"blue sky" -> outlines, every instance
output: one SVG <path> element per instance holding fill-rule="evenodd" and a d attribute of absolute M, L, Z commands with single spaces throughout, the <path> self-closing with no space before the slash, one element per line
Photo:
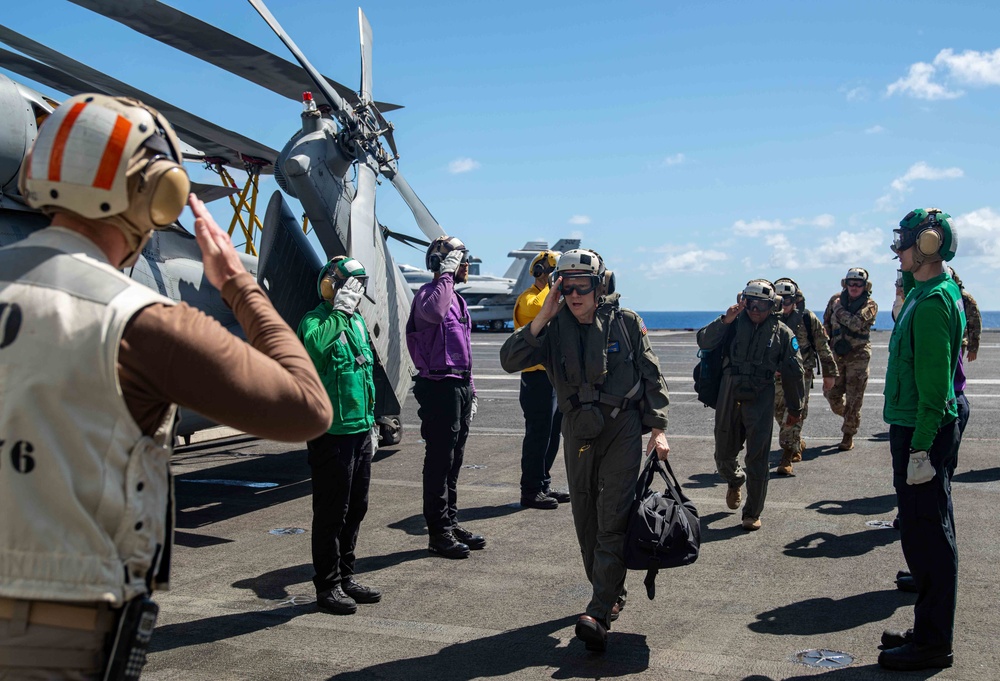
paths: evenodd
<path fill-rule="evenodd" d="M 506 253 L 530 240 L 576 236 L 601 253 L 616 275 L 627 306 L 642 310 L 724 310 L 749 278 L 790 276 L 800 282 L 812 308 L 821 308 L 851 265 L 869 268 L 881 309 L 891 307 L 895 265 L 888 249 L 893 226 L 913 207 L 937 206 L 954 215 L 960 236 L 959 256 L 952 263 L 984 309 L 1000 310 L 1000 289 L 992 284 L 1000 272 L 1000 166 L 994 162 L 1000 134 L 1000 4 L 981 2 L 520 2 L 500 3 L 378 0 L 362 5 L 374 31 L 374 97 L 407 107 L 386 116 L 396 124 L 401 170 L 446 231 L 463 239 L 484 262 L 484 273 L 502 274 L 509 264 Z M 5 8 L 3 24 L 214 122 L 279 149 L 298 126 L 300 106 L 62 0 L 38 0 Z M 272 0 L 268 6 L 318 69 L 356 88 L 360 67 L 355 3 Z M 238 0 L 172 0 L 168 3 L 288 59 L 292 58 L 248 3 Z M 410 214 L 387 182 L 378 193 L 378 219 L 398 231 L 419 234 Z M 421 253 L 393 246 L 398 262 L 420 265 Z M 228 220 L 224 203 L 212 208 Z"/>

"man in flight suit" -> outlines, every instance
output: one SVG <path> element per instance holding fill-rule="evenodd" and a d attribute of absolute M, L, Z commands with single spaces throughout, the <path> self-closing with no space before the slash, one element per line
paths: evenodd
<path fill-rule="evenodd" d="M 563 254 L 557 262 L 555 288 L 534 320 L 511 335 L 500 350 L 501 365 L 509 373 L 542 363 L 555 388 L 563 418 L 564 451 L 573 516 L 586 574 L 593 587 L 593 596 L 576 626 L 576 635 L 592 650 L 605 650 L 609 626 L 625 605 L 624 534 L 642 460 L 642 431 L 652 429 L 647 454 L 654 450 L 662 461 L 670 453 L 666 437 L 668 393 L 656 356 L 651 349 L 644 324 L 637 314 L 619 306 L 619 296 L 614 290 L 614 277 L 596 252 L 575 248 Z"/>
<path fill-rule="evenodd" d="M 837 364 L 838 372 L 833 388 L 825 394 L 834 413 L 844 418 L 842 427 L 843 437 L 838 447 L 842 452 L 853 449 L 853 438 L 859 429 L 864 393 L 868 382 L 871 353 L 870 331 L 876 319 L 878 306 L 870 296 L 872 287 L 867 270 L 860 267 L 851 267 L 842 281 L 842 291 L 830 298 L 824 314 L 824 323 Z"/>
<path fill-rule="evenodd" d="M 779 426 L 779 444 L 782 449 L 782 458 L 775 472 L 781 475 L 793 475 L 793 463 L 801 461 L 805 445 L 801 432 L 808 413 L 808 402 L 817 363 L 821 366 L 824 393 L 832 388 L 837 374 L 837 366 L 831 351 L 825 329 L 816 315 L 806 307 L 803 293 L 795 281 L 789 278 L 775 280 L 776 293 L 782 300 L 781 320 L 795 333 L 803 363 L 805 384 L 801 420 L 790 426 L 786 424 L 785 401 L 780 376 L 775 378 L 775 419 Z"/>
<path fill-rule="evenodd" d="M 51 225 L 0 251 L 0 309 L 7 309 L 0 359 L 0 519 L 0 678 L 100 680 L 109 666 L 108 646 L 122 622 L 114 659 L 128 659 L 138 624 L 156 616 L 148 592 L 168 587 L 173 519 L 172 488 L 169 469 L 177 405 L 259 437 L 298 442 L 321 434 L 332 421 L 330 402 L 306 352 L 243 265 L 226 234 L 190 190 L 178 139 L 164 116 L 136 100 L 83 93 L 67 100 L 44 122 L 21 169 L 19 189 L 27 204 L 52 216 Z M 159 295 L 118 271 L 135 263 L 154 229 L 165 229 L 178 218 L 186 200 L 193 211 L 206 285 L 217 288 L 246 333 L 246 343 L 197 309 Z"/>
<path fill-rule="evenodd" d="M 803 370 L 796 336 L 778 317 L 776 313 L 777 299 L 771 281 L 759 279 L 748 282 L 737 303 L 727 309 L 725 313 L 697 333 L 698 348 L 711 351 L 728 342 L 715 418 L 715 459 L 718 472 L 728 484 L 726 500 L 729 509 L 738 510 L 742 497 L 741 486 L 747 483 L 747 499 L 742 516 L 742 528 L 750 532 L 760 529 L 769 476 L 769 455 L 773 424 L 776 373 L 780 372 L 787 413 L 786 425 L 791 426 L 800 421 L 804 400 Z M 739 466 L 738 454 L 746 443 L 745 471 Z"/>
<path fill-rule="evenodd" d="M 557 404 L 554 390 L 543 365 L 538 364 L 521 371 L 519 400 L 525 419 L 525 433 L 522 444 L 521 467 L 521 506 L 539 509 L 553 509 L 571 499 L 569 493 L 550 489 L 550 471 L 559 448 L 562 417 Z M 547 250 L 538 254 L 529 265 L 531 274 L 535 279 L 534 284 L 519 295 L 514 308 L 514 328 L 518 329 L 531 323 L 541 309 L 550 292 L 549 275 L 554 271 L 559 253 Z"/>

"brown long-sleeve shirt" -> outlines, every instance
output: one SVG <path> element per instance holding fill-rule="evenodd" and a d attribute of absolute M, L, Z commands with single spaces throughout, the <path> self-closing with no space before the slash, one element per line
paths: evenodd
<path fill-rule="evenodd" d="M 144 433 L 152 434 L 164 418 L 171 402 L 197 412 L 211 419 L 259 437 L 285 441 L 306 441 L 324 433 L 332 421 L 332 409 L 326 392 L 305 349 L 249 273 L 243 273 L 227 281 L 220 292 L 247 335 L 247 343 L 234 336 L 214 319 L 187 305 L 151 305 L 138 312 L 126 328 L 120 346 L 117 369 L 126 405 Z"/>

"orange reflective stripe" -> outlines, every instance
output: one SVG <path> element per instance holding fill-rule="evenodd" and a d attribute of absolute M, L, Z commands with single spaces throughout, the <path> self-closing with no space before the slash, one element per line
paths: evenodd
<path fill-rule="evenodd" d="M 122 116 L 118 116 L 102 156 L 93 184 L 95 188 L 107 190 L 111 189 L 122 154 L 132 125 L 130 121 Z"/>
<path fill-rule="evenodd" d="M 72 128 L 83 109 L 87 106 L 87 102 L 79 102 L 74 105 L 60 125 L 55 138 L 50 155 L 48 171 L 48 180 L 54 182 L 59 182 L 61 178 L 61 168 L 64 149 Z"/>

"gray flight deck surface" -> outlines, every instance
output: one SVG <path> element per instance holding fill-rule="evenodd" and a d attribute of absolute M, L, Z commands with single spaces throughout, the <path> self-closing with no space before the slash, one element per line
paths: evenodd
<path fill-rule="evenodd" d="M 650 333 L 671 391 L 669 438 L 674 469 L 702 515 L 703 549 L 695 565 L 660 572 L 655 602 L 646 599 L 640 572 L 630 573 L 628 605 L 612 630 L 606 654 L 589 653 L 573 636 L 573 625 L 590 597 L 567 504 L 554 511 L 518 507 L 522 421 L 516 380 L 499 369 L 498 351 L 507 334 L 476 334 L 473 338 L 479 413 L 472 427 L 459 487 L 460 522 L 487 537 L 487 547 L 458 562 L 429 556 L 421 508 L 422 447 L 414 399 L 405 404 L 403 444 L 376 453 L 368 512 L 357 544 L 359 580 L 384 590 L 381 604 L 359 606 L 357 614 L 340 618 L 316 610 L 310 558 L 310 482 L 305 447 L 239 437 L 188 447 L 175 454 L 178 519 L 172 590 L 158 595 L 161 613 L 144 679 L 430 679 L 445 681 L 479 678 L 541 679 L 608 678 L 772 680 L 821 676 L 834 680 L 930 677 L 931 673 L 900 674 L 880 671 L 876 661 L 882 629 L 910 626 L 915 595 L 896 591 L 892 580 L 904 566 L 896 530 L 870 528 L 868 521 L 892 521 L 894 510 L 886 427 L 880 419 L 889 333 L 873 333 L 874 356 L 856 449 L 839 453 L 840 425 L 815 387 L 804 435 L 808 447 L 792 478 L 772 478 L 760 532 L 744 533 L 738 515 L 725 506 L 725 488 L 713 470 L 713 412 L 697 403 L 690 378 L 696 351 L 693 332 Z M 939 672 L 934 679 L 1000 679 L 998 586 L 1000 474 L 1000 333 L 986 332 L 977 361 L 967 366 L 972 413 L 961 451 L 953 492 L 961 558 L 954 668 Z M 856 658 L 847 668 L 824 671 L 793 662 L 796 653 L 809 649 L 840 651 Z M 553 467 L 555 487 L 566 487 L 562 456 Z M 300 534 L 270 534 L 277 528 L 304 528 Z M 774 430 L 772 470 L 780 455 Z"/>

